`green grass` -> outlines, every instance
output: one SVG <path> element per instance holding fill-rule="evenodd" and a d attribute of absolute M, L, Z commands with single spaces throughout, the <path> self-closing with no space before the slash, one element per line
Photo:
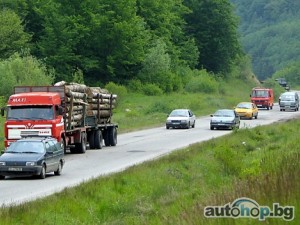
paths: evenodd
<path fill-rule="evenodd" d="M 210 205 L 224 205 L 240 197 L 248 197 L 256 201 L 261 205 L 270 207 L 277 202 L 282 206 L 293 205 L 296 209 L 295 220 L 288 224 L 299 224 L 300 191 L 300 182 L 298 178 L 300 174 L 299 145 L 297 134 L 300 124 L 300 120 L 292 120 L 287 123 L 277 124 L 249 129 L 237 130 L 232 134 L 201 143 L 195 144 L 186 149 L 179 150 L 157 160 L 134 166 L 123 172 L 84 183 L 77 187 L 66 189 L 62 192 L 43 199 L 13 207 L 3 208 L 0 211 L 1 224 L 141 224 L 262 224 L 256 219 L 212 219 L 204 218 L 203 213 L 204 207 Z M 266 224 L 286 224 L 287 222 L 281 219 L 267 219 Z"/>

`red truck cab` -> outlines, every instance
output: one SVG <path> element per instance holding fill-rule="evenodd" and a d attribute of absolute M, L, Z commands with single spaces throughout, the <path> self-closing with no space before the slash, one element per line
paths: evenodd
<path fill-rule="evenodd" d="M 252 103 L 257 104 L 255 105 L 259 108 L 265 108 L 268 110 L 273 108 L 274 104 L 274 96 L 273 89 L 260 87 L 256 87 L 254 88 L 253 88 L 250 96 L 251 100 Z"/>
<path fill-rule="evenodd" d="M 37 136 L 50 136 L 55 137 L 59 142 L 61 138 L 61 134 L 64 130 L 64 126 L 63 117 L 59 112 L 59 108 L 61 104 L 61 99 L 59 93 L 47 92 L 30 92 L 28 93 L 20 93 L 11 95 L 8 101 L 7 106 L 7 112 L 5 126 L 5 147 L 9 147 L 10 143 L 15 141 L 21 138 L 22 134 L 29 134 Z"/>

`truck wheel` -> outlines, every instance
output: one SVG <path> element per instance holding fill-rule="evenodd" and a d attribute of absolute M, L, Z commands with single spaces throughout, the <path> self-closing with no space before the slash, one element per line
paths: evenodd
<path fill-rule="evenodd" d="M 82 142 L 78 143 L 75 144 L 76 152 L 81 153 L 85 153 L 86 151 L 86 140 L 87 142 L 86 138 L 86 134 L 83 132 L 81 135 L 81 141 Z"/>
<path fill-rule="evenodd" d="M 117 129 L 115 127 L 111 127 L 113 128 L 110 128 L 108 133 L 109 135 L 109 142 L 111 146 L 116 146 L 117 142 Z"/>
<path fill-rule="evenodd" d="M 90 149 L 95 149 L 95 140 L 94 142 L 95 138 L 95 131 L 91 131 L 89 134 L 89 139 L 88 137 L 89 141 L 89 145 Z"/>
<path fill-rule="evenodd" d="M 103 145 L 103 138 L 101 130 L 97 130 L 93 133 L 95 133 L 94 136 L 94 148 L 97 149 L 102 149 Z"/>
<path fill-rule="evenodd" d="M 107 129 L 106 132 L 105 130 L 103 134 L 104 140 L 105 147 L 106 146 L 110 146 L 109 133 L 109 132 Z"/>
<path fill-rule="evenodd" d="M 64 138 L 62 137 L 61 136 L 60 145 L 62 149 L 63 149 L 65 154 L 66 154 L 66 142 Z"/>

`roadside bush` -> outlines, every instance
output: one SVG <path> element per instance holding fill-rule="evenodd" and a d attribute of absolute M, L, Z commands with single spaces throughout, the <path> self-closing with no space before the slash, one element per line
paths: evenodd
<path fill-rule="evenodd" d="M 105 89 L 107 89 L 110 93 L 115 94 L 117 94 L 118 98 L 120 98 L 126 95 L 127 94 L 127 90 L 125 86 L 116 84 L 114 82 L 110 82 L 105 85 Z"/>
<path fill-rule="evenodd" d="M 148 84 L 150 83 L 146 84 L 143 87 L 143 92 L 145 95 L 152 96 L 158 96 L 163 94 L 163 91 L 158 86 L 154 84 Z"/>
<path fill-rule="evenodd" d="M 208 73 L 204 70 L 200 70 L 202 71 L 197 71 L 194 77 L 192 77 L 190 81 L 186 84 L 185 89 L 187 92 L 196 93 L 214 93 L 218 91 L 218 82 Z"/>
<path fill-rule="evenodd" d="M 132 79 L 134 80 L 130 80 L 127 86 L 128 90 L 135 93 L 142 93 L 143 87 L 143 85 L 141 81 L 137 79 Z"/>
<path fill-rule="evenodd" d="M 167 101 L 158 101 L 151 105 L 150 106 L 147 110 L 146 113 L 149 114 L 155 113 L 159 112 L 168 114 L 169 113 L 174 109 L 174 106 Z"/>

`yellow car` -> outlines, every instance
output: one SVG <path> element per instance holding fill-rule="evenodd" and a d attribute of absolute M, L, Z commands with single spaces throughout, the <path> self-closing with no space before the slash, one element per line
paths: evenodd
<path fill-rule="evenodd" d="M 240 102 L 235 108 L 236 113 L 241 117 L 239 118 L 247 118 L 252 119 L 254 117 L 256 120 L 258 116 L 258 110 L 257 106 L 253 103 L 249 102 Z"/>

